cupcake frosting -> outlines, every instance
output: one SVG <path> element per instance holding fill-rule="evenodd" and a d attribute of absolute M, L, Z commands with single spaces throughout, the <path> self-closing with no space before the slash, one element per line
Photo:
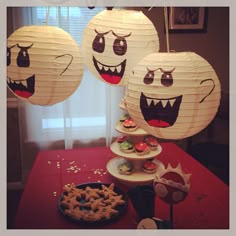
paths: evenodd
<path fill-rule="evenodd" d="M 144 142 L 151 146 L 157 146 L 158 144 L 158 142 L 156 138 L 152 136 L 147 136 L 144 138 Z"/>

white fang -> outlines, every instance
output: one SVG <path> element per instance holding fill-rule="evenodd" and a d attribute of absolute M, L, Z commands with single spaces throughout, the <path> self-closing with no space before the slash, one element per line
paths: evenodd
<path fill-rule="evenodd" d="M 169 100 L 169 101 L 171 105 L 172 108 L 175 102 L 175 99 L 173 99 Z"/>
<path fill-rule="evenodd" d="M 152 101 L 152 99 L 146 99 L 148 104 L 149 107 Z"/>
<path fill-rule="evenodd" d="M 107 71 L 109 70 L 109 67 L 104 66 L 104 70 Z"/>
<path fill-rule="evenodd" d="M 115 71 L 115 67 L 110 67 L 110 69 L 113 73 Z"/>
<path fill-rule="evenodd" d="M 168 102 L 168 100 L 161 100 L 163 107 L 167 107 L 166 106 Z"/>
<path fill-rule="evenodd" d="M 103 67 L 100 63 L 97 63 L 98 66 L 101 71 Z"/>
<path fill-rule="evenodd" d="M 20 82 L 25 86 L 26 88 L 27 86 L 27 82 L 28 81 L 24 80 Z"/>
<path fill-rule="evenodd" d="M 117 71 L 117 73 L 120 73 L 121 71 L 121 65 L 120 65 L 116 67 Z"/>
<path fill-rule="evenodd" d="M 154 105 L 158 105 L 156 104 L 159 103 L 159 100 L 154 100 L 153 99 Z"/>

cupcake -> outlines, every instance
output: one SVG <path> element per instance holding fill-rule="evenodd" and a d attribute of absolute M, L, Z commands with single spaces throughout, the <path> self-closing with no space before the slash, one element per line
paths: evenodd
<path fill-rule="evenodd" d="M 138 155 L 144 155 L 149 153 L 150 152 L 150 148 L 149 147 L 146 143 L 142 142 L 137 142 L 139 143 L 135 144 L 135 151 L 137 154 Z"/>
<path fill-rule="evenodd" d="M 118 170 L 120 174 L 127 175 L 131 174 L 133 170 L 133 164 L 130 162 L 126 161 L 118 165 Z"/>
<path fill-rule="evenodd" d="M 130 118 L 129 114 L 125 114 L 121 116 L 119 120 L 122 124 L 125 120 Z"/>
<path fill-rule="evenodd" d="M 134 147 L 133 143 L 127 140 L 128 141 L 125 141 L 121 143 L 120 144 L 120 149 L 122 152 L 129 153 L 134 152 Z"/>
<path fill-rule="evenodd" d="M 117 137 L 116 142 L 121 143 L 128 140 L 128 137 L 124 135 Z"/>
<path fill-rule="evenodd" d="M 135 131 L 137 129 L 137 125 L 136 124 L 132 118 L 129 118 L 125 120 L 122 124 L 123 130 L 130 132 Z"/>
<path fill-rule="evenodd" d="M 159 145 L 159 144 L 156 138 L 150 135 L 144 137 L 144 142 L 149 146 L 151 150 L 156 150 L 158 145 Z"/>
<path fill-rule="evenodd" d="M 157 164 L 151 160 L 148 160 L 144 162 L 143 167 L 143 171 L 150 174 L 155 173 L 157 169 Z"/>

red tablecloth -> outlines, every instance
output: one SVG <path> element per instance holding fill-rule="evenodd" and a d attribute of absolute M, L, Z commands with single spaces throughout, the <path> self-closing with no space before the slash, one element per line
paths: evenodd
<path fill-rule="evenodd" d="M 84 148 L 69 150 L 64 150 L 42 151 L 38 154 L 27 182 L 16 215 L 14 228 L 19 229 L 78 229 L 82 227 L 66 219 L 58 210 L 58 200 L 62 192 L 62 187 L 66 184 L 71 183 L 80 184 L 90 182 L 99 182 L 114 183 L 123 190 L 127 192 L 127 187 L 121 184 L 106 171 L 106 165 L 108 161 L 116 156 L 106 147 L 100 147 L 96 148 Z M 158 160 L 162 161 L 166 167 L 169 162 L 174 168 L 180 162 L 184 172 L 193 174 L 190 178 L 191 189 L 189 194 L 184 201 L 174 206 L 174 229 L 229 229 L 229 187 L 218 178 L 199 163 L 173 143 L 162 143 L 162 150 L 161 154 L 157 156 Z M 128 209 L 124 216 L 115 222 L 99 228 L 114 229 L 134 229 L 137 227 L 136 214 L 130 201 L 128 203 Z M 155 205 L 155 217 L 163 219 L 169 219 L 169 206 L 156 196 Z"/>

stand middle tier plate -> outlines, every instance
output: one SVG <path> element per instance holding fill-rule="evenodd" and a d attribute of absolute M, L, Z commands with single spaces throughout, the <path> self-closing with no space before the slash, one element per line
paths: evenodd
<path fill-rule="evenodd" d="M 142 155 L 137 155 L 137 153 L 136 152 L 126 153 L 120 150 L 120 144 L 117 142 L 115 142 L 110 145 L 110 147 L 111 151 L 117 155 L 123 157 L 128 158 L 126 159 L 138 160 L 149 159 L 154 157 L 161 153 L 162 149 L 161 145 L 158 145 L 156 150 L 151 150 L 148 154 Z"/>

